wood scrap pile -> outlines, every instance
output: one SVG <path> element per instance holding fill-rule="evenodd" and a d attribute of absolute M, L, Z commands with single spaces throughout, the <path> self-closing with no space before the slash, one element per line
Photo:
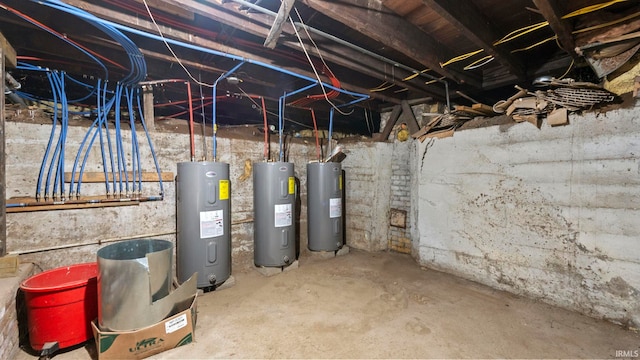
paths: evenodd
<path fill-rule="evenodd" d="M 548 125 L 563 125 L 568 123 L 568 112 L 575 112 L 595 108 L 617 100 L 616 95 L 595 84 L 586 82 L 576 82 L 572 79 L 566 79 L 560 80 L 550 77 L 536 80 L 533 85 L 549 87 L 546 91 L 540 90 L 531 92 L 516 85 L 518 92 L 507 100 L 501 100 L 492 107 L 496 113 L 504 113 L 512 118 L 517 122 L 527 121 L 539 127 L 542 119 L 546 117 Z"/>
<path fill-rule="evenodd" d="M 496 114 L 490 106 L 478 103 L 471 106 L 455 106 L 453 111 L 436 116 L 432 119 L 416 133 L 412 134 L 412 137 L 418 139 L 422 142 L 427 138 L 441 138 L 453 136 L 454 131 L 466 122 L 476 117 L 480 117 L 495 116 Z"/>

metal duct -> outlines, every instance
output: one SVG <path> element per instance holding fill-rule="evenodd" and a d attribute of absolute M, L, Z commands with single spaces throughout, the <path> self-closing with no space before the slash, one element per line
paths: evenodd
<path fill-rule="evenodd" d="M 196 291 L 196 277 L 194 276 L 171 293 L 173 261 L 173 243 L 165 240 L 147 239 L 116 242 L 97 251 L 97 259 L 99 271 L 98 278 L 98 320 L 101 330 L 118 331 L 124 331 L 136 329 L 152 325 L 168 317 L 175 305 L 194 295 Z"/>

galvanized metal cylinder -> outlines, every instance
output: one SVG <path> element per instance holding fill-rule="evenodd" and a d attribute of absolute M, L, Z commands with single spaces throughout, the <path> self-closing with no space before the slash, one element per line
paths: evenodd
<path fill-rule="evenodd" d="M 173 243 L 165 240 L 149 239 L 140 239 L 120 242 L 108 245 L 98 250 L 97 259 L 99 271 L 98 278 L 98 315 L 99 325 L 102 329 L 117 330 L 129 330 L 149 326 L 159 321 L 153 312 L 149 310 L 153 302 L 170 294 L 172 282 L 173 258 Z"/>
<path fill-rule="evenodd" d="M 312 251 L 335 251 L 341 248 L 343 244 L 342 187 L 342 174 L 341 163 L 333 162 L 320 163 L 316 162 L 307 164 L 307 207 L 308 249 Z"/>
<path fill-rule="evenodd" d="M 184 282 L 196 272 L 198 272 L 197 287 L 202 288 L 220 285 L 231 276 L 231 226 L 229 164 L 216 162 L 185 162 L 178 163 L 176 184 L 177 212 L 177 275 L 180 283 Z"/>
<path fill-rule="evenodd" d="M 262 162 L 253 164 L 254 212 L 254 262 L 256 266 L 275 267 L 287 266 L 295 261 L 296 251 L 296 202 L 296 189 L 293 164 L 284 162 Z"/>

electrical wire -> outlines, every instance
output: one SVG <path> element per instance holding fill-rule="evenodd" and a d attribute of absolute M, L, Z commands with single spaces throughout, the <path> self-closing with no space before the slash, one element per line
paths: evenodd
<path fill-rule="evenodd" d="M 166 40 L 149 7 L 146 0 L 141 0 L 149 16 L 164 44 L 176 61 L 185 72 L 190 79 L 197 84 L 201 86 L 209 87 L 210 88 L 215 85 L 202 82 L 195 78 L 178 57 L 172 48 Z"/>
<path fill-rule="evenodd" d="M 321 79 L 309 55 L 292 18 L 289 15 L 289 20 L 293 26 L 294 32 L 313 71 L 324 95 L 326 101 L 332 108 L 336 108 L 338 112 L 344 115 L 349 115 L 354 111 L 348 112 L 344 112 L 337 108 L 337 107 L 329 98 L 326 91 L 324 84 Z M 293 7 L 297 14 L 301 23 L 302 23 L 302 19 L 296 7 Z M 310 37 L 307 32 L 308 37 Z"/>
<path fill-rule="evenodd" d="M 440 66 L 443 68 L 453 63 L 461 61 L 480 53 L 484 51 L 484 49 L 480 49 L 475 51 L 455 57 L 443 63 L 440 63 Z M 429 84 L 435 82 L 435 79 L 424 83 Z"/>
<path fill-rule="evenodd" d="M 489 55 L 470 63 L 472 64 L 467 65 L 462 69 L 466 70 L 470 70 L 478 68 L 483 66 L 489 63 L 495 59 L 493 55 Z"/>
<path fill-rule="evenodd" d="M 426 72 L 431 70 L 428 68 L 425 69 L 421 70 L 420 72 L 416 72 L 413 74 L 406 77 L 401 80 L 403 81 L 407 81 L 411 80 L 415 78 L 421 74 L 425 73 Z"/>
<path fill-rule="evenodd" d="M 565 73 L 562 74 L 558 79 L 560 80 L 564 78 L 569 72 L 572 68 L 574 64 L 574 60 L 573 58 L 569 66 L 565 72 Z"/>
<path fill-rule="evenodd" d="M 612 0 L 607 2 L 598 4 L 591 5 L 577 10 L 563 16 L 562 15 L 562 19 L 566 19 L 577 16 L 582 15 L 602 9 L 621 2 L 625 2 L 628 0 Z"/>
<path fill-rule="evenodd" d="M 373 89 L 369 89 L 370 92 L 377 92 L 384 91 L 393 87 L 397 85 L 394 84 L 392 83 L 386 86 Z"/>
<path fill-rule="evenodd" d="M 511 53 L 526 51 L 538 46 L 550 41 L 557 40 L 557 36 L 553 36 L 548 38 L 531 45 L 523 48 L 516 49 L 511 51 Z"/>
<path fill-rule="evenodd" d="M 494 46 L 506 43 L 527 34 L 545 27 L 549 25 L 548 21 L 544 21 L 538 23 L 529 25 L 515 30 L 506 35 L 493 43 Z M 625 2 L 629 0 L 612 0 L 610 1 L 585 7 L 584 7 L 563 16 L 562 19 L 567 19 L 599 10 L 621 2 Z M 440 64 L 443 67 L 459 61 L 464 60 L 485 50 L 481 49 L 457 56 L 445 62 Z M 593 30 L 627 20 L 632 17 L 638 16 L 640 13 L 635 14 L 606 24 L 597 25 L 590 28 L 571 32 L 575 34 L 586 31 Z M 527 47 L 518 49 L 511 51 L 513 53 L 528 50 L 542 44 L 554 39 L 553 37 L 541 41 Z"/>

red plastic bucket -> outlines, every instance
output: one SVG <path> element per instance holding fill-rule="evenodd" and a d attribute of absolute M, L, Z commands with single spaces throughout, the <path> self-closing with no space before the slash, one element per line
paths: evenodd
<path fill-rule="evenodd" d="M 83 263 L 49 270 L 35 275 L 25 280 L 20 287 L 24 293 L 27 313 L 28 329 L 31 347 L 35 350 L 42 350 L 45 343 L 57 341 L 60 348 L 64 348 L 82 343 L 93 337 L 90 323 L 97 317 L 97 278 L 98 270 L 97 263 Z"/>

